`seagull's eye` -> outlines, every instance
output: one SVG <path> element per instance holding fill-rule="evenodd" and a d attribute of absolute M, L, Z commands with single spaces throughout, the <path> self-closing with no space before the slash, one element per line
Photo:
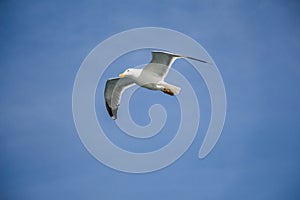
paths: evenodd
<path fill-rule="evenodd" d="M 129 72 L 129 70 L 126 71 Z"/>

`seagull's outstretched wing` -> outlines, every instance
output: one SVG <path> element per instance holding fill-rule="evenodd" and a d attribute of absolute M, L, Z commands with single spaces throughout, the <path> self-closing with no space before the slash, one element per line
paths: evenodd
<path fill-rule="evenodd" d="M 109 114 L 114 120 L 117 119 L 117 112 L 119 104 L 120 104 L 121 96 L 124 90 L 134 85 L 135 84 L 133 80 L 129 78 L 112 78 L 114 79 L 109 79 L 107 80 L 104 92 L 104 95 L 106 107 Z"/>
<path fill-rule="evenodd" d="M 153 51 L 152 54 L 152 59 L 148 65 L 144 67 L 145 72 L 149 73 L 149 72 L 156 76 L 162 80 L 166 77 L 171 66 L 175 60 L 175 59 L 180 58 L 186 58 L 198 61 L 205 63 L 209 63 L 206 61 L 202 60 L 187 56 L 185 56 L 168 52 L 158 51 Z"/>
<path fill-rule="evenodd" d="M 153 51 L 152 54 L 152 59 L 148 65 L 144 67 L 143 71 L 147 73 L 150 73 L 158 78 L 162 80 L 165 78 L 168 73 L 169 69 L 170 68 L 172 64 L 178 56 L 173 56 L 175 55 L 167 52 Z"/>

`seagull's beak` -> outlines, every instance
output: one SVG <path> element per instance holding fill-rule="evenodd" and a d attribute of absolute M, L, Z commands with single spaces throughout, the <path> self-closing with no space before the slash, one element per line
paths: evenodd
<path fill-rule="evenodd" d="M 119 74 L 120 79 L 121 78 L 125 77 L 125 74 L 121 73 L 123 74 Z"/>

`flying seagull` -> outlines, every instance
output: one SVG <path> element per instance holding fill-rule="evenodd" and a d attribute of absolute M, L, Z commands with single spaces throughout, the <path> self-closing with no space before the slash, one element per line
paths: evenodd
<path fill-rule="evenodd" d="M 152 51 L 152 60 L 143 69 L 139 69 L 127 68 L 124 72 L 120 74 L 118 78 L 112 78 L 107 80 L 104 93 L 104 96 L 107 110 L 112 119 L 117 119 L 117 112 L 119 104 L 120 104 L 121 96 L 124 90 L 136 84 L 142 87 L 152 90 L 159 90 L 171 96 L 179 94 L 181 88 L 178 87 L 165 82 L 164 80 L 167 75 L 170 68 L 173 62 L 178 58 L 187 58 L 205 63 L 209 62 L 202 60 L 198 59 L 187 56 L 180 55 L 168 52 L 158 51 Z"/>

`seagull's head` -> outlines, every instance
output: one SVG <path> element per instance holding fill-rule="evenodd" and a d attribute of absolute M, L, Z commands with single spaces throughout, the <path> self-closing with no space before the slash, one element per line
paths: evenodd
<path fill-rule="evenodd" d="M 123 73 L 119 74 L 120 79 L 121 78 L 126 77 L 135 76 L 135 69 L 129 68 L 130 69 L 126 69 Z"/>

